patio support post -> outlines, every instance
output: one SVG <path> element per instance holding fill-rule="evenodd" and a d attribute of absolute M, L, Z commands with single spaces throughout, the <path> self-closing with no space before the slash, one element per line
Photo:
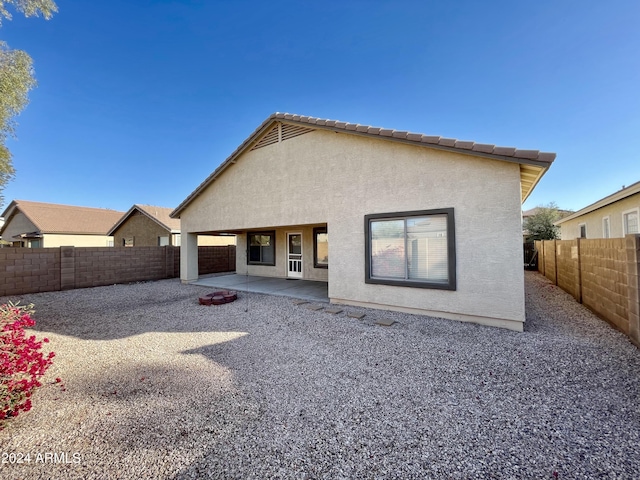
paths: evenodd
<path fill-rule="evenodd" d="M 192 233 L 183 233 L 181 240 L 180 263 L 180 275 L 182 283 L 191 283 L 198 280 L 198 256 L 197 235 Z"/>

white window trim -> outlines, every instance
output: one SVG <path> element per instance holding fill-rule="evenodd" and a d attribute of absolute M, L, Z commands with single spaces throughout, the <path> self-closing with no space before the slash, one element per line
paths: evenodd
<path fill-rule="evenodd" d="M 611 220 L 609 215 L 602 217 L 602 224 L 603 238 L 611 238 Z M 609 222 L 608 223 L 608 232 L 605 229 L 605 221 Z M 608 234 L 608 236 L 605 236 L 605 233 L 609 233 Z"/>
<path fill-rule="evenodd" d="M 588 231 L 587 233 L 587 227 L 586 223 L 579 223 L 578 226 L 578 238 L 586 238 L 587 238 Z M 581 232 L 582 226 L 586 227 L 585 228 L 585 235 L 586 236 L 582 237 Z"/>
<path fill-rule="evenodd" d="M 625 220 L 625 215 L 635 212 L 638 219 L 640 225 L 640 208 L 634 208 L 622 212 L 621 216 L 622 220 L 622 224 L 623 236 L 625 236 L 628 234 L 627 230 L 627 226 Z M 639 230 L 640 232 L 640 227 Z"/>

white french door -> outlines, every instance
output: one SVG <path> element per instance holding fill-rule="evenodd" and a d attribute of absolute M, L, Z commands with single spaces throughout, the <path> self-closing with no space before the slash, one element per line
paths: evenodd
<path fill-rule="evenodd" d="M 290 278 L 303 278 L 302 267 L 302 233 L 287 233 L 287 276 Z"/>

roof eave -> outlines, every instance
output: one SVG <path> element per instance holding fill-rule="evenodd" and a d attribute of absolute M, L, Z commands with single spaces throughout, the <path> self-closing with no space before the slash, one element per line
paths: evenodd
<path fill-rule="evenodd" d="M 574 213 L 555 222 L 554 225 L 559 225 L 567 221 L 572 220 L 581 216 L 592 212 L 635 194 L 640 193 L 640 181 L 639 181 L 626 188 L 613 193 L 593 203 Z"/>
<path fill-rule="evenodd" d="M 196 198 L 225 170 L 265 132 L 273 123 L 278 122 L 307 126 L 311 128 L 331 131 L 395 142 L 484 158 L 541 167 L 542 171 L 522 200 L 523 203 L 557 156 L 553 153 L 524 151 L 502 147 L 493 148 L 503 152 L 508 151 L 514 155 L 507 155 L 476 150 L 473 142 L 465 142 L 455 141 L 450 145 L 443 145 L 431 141 L 431 137 L 420 134 L 413 134 L 409 132 L 399 132 L 371 127 L 358 131 L 359 125 L 334 121 L 281 113 L 272 114 L 228 157 L 182 202 L 170 214 L 170 218 L 179 218 L 182 211 Z M 520 156 L 514 156 L 516 152 L 525 155 L 536 153 L 536 158 L 531 158 Z M 370 133 L 369 130 L 377 130 L 379 133 Z M 456 144 L 463 145 L 456 148 Z M 439 136 L 437 141 L 442 141 Z"/>

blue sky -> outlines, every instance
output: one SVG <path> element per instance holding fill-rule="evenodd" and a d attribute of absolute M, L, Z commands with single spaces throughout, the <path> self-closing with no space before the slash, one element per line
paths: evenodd
<path fill-rule="evenodd" d="M 557 153 L 557 159 L 524 206 L 528 208 L 554 201 L 562 208 L 578 209 L 640 179 L 640 156 L 636 144 L 640 136 L 640 4 L 635 0 L 601 2 L 542 0 L 535 2 L 493 1 L 265 1 L 58 0 L 59 11 L 50 21 L 16 15 L 0 27 L 0 38 L 14 48 L 26 50 L 34 60 L 39 87 L 31 93 L 29 106 L 18 118 L 18 141 L 9 140 L 18 177 L 4 189 L 5 203 L 19 199 L 126 210 L 136 203 L 175 207 L 271 113 L 278 111 Z"/>

